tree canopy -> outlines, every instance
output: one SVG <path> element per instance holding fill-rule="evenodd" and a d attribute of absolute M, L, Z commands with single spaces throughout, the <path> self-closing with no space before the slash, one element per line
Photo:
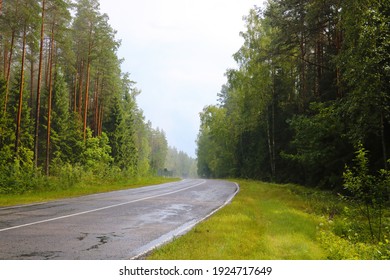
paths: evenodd
<path fill-rule="evenodd" d="M 122 73 L 121 68 L 122 59 L 116 54 L 121 42 L 116 39 L 116 32 L 110 25 L 108 16 L 100 12 L 98 0 L 42 0 L 38 1 L 24 0 L 2 1 L 0 13 L 0 103 L 1 107 L 0 124 L 0 192 L 19 192 L 29 188 L 22 178 L 32 181 L 40 173 L 55 176 L 61 175 L 62 170 L 71 168 L 81 168 L 86 172 L 103 177 L 114 170 L 130 176 L 142 176 L 153 173 L 164 167 L 168 146 L 164 131 L 154 128 L 146 121 L 142 111 L 137 105 L 136 98 L 140 91 L 127 73 Z"/>
<path fill-rule="evenodd" d="M 389 1 L 365 0 L 361 1 L 279 0 L 269 0 L 263 10 L 255 6 L 245 18 L 246 30 L 240 34 L 244 40 L 242 47 L 233 55 L 238 68 L 226 70 L 227 83 L 222 86 L 217 105 L 206 107 L 200 115 L 201 125 L 197 141 L 198 171 L 201 177 L 241 177 L 283 182 L 293 182 L 316 186 L 320 185 L 329 188 L 341 188 L 344 166 L 352 162 L 356 151 L 361 144 L 369 151 L 373 169 L 387 168 L 388 152 L 390 145 L 389 73 L 390 51 Z"/>

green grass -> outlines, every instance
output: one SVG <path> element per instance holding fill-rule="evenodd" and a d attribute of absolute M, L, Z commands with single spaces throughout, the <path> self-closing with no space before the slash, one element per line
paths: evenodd
<path fill-rule="evenodd" d="M 155 250 L 147 259 L 199 259 L 203 260 L 212 259 L 216 260 L 223 259 L 269 259 L 273 260 L 314 259 L 327 259 L 327 254 L 317 239 L 317 229 L 322 217 L 309 213 L 313 211 L 305 199 L 291 191 L 292 186 L 286 186 L 250 181 L 239 181 L 240 191 L 231 204 L 225 207 L 208 220 L 198 225 L 187 234 L 162 247 Z"/>
<path fill-rule="evenodd" d="M 52 183 L 50 188 L 46 189 L 42 188 L 38 190 L 30 191 L 20 194 L 0 194 L 0 207 L 5 206 L 43 202 L 59 199 L 75 197 L 92 194 L 133 188 L 138 188 L 144 186 L 160 184 L 180 180 L 177 178 L 149 177 L 143 177 L 145 178 L 140 178 L 125 180 L 122 179 L 117 181 L 113 180 L 106 181 L 95 179 L 84 180 L 70 187 L 63 188 L 61 185 Z"/>
<path fill-rule="evenodd" d="M 197 225 L 187 234 L 176 239 L 172 242 L 157 249 L 149 255 L 148 259 L 157 259 L 170 260 L 174 259 L 193 260 L 243 260 L 247 259 L 286 260 L 356 259 L 390 259 L 390 211 L 386 208 L 383 220 L 384 239 L 380 242 L 373 242 L 368 233 L 368 225 L 358 206 L 351 201 L 346 201 L 334 194 L 321 190 L 293 185 L 282 185 L 240 180 L 240 191 L 233 201 L 207 220 Z"/>
<path fill-rule="evenodd" d="M 168 244 L 157 249 L 148 256 L 149 259 L 187 259 L 212 260 L 247 259 L 289 260 L 299 259 L 390 259 L 390 211 L 386 210 L 383 221 L 384 240 L 376 244 L 369 240 L 367 232 L 367 223 L 361 215 L 358 207 L 352 203 L 347 203 L 331 193 L 294 185 L 280 185 L 251 181 L 239 180 L 240 191 L 231 203 L 223 208 L 210 218 L 194 227 L 188 234 L 180 237 Z M 117 190 L 128 189 L 174 181 L 179 179 L 155 177 L 142 178 L 129 180 L 104 180 L 86 176 L 82 181 L 68 187 L 55 181 L 50 181 L 34 191 L 17 194 L 0 194 L 0 206 L 6 206 L 33 203 Z"/>

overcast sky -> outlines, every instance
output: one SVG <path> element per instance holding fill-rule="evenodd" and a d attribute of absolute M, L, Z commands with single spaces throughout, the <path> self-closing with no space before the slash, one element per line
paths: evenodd
<path fill-rule="evenodd" d="M 122 68 L 123 72 L 129 72 L 142 93 L 137 97 L 138 105 L 144 112 L 146 119 L 151 121 L 154 128 L 158 127 L 165 131 L 169 145 L 185 152 L 195 158 L 196 145 L 195 141 L 199 130 L 199 114 L 205 106 L 216 103 L 217 94 L 226 80 L 224 76 L 226 69 L 237 67 L 232 56 L 241 46 L 243 41 L 238 32 L 245 30 L 243 16 L 248 14 L 251 8 L 262 5 L 264 0 L 107 0 L 100 0 L 101 12 L 108 14 L 111 26 L 118 32 L 116 37 L 122 41 L 118 56 L 125 59 Z"/>

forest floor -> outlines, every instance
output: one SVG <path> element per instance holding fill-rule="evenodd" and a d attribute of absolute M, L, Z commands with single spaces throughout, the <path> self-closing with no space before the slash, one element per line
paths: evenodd
<path fill-rule="evenodd" d="M 292 185 L 281 185 L 252 181 L 238 180 L 240 191 L 231 204 L 226 206 L 209 219 L 193 228 L 189 233 L 176 239 L 172 242 L 157 249 L 149 255 L 148 259 L 219 260 L 246 260 L 257 259 L 280 260 L 363 259 L 388 259 L 390 254 L 388 241 L 384 244 L 374 244 L 357 239 L 359 231 L 353 227 L 352 219 L 359 220 L 352 209 L 346 210 L 345 202 L 333 193 Z"/>

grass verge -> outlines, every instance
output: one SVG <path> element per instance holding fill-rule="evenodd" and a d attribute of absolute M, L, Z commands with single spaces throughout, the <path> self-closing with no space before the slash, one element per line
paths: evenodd
<path fill-rule="evenodd" d="M 222 209 L 206 221 L 199 224 L 188 233 L 157 249 L 149 255 L 148 259 L 170 260 L 175 259 L 192 260 L 196 259 L 203 260 L 233 260 L 257 259 L 280 260 L 363 259 L 369 259 L 388 258 L 390 251 L 384 252 L 390 249 L 389 244 L 369 244 L 361 242 L 352 242 L 347 235 L 342 234 L 342 232 L 349 232 L 347 217 L 344 212 L 345 204 L 332 194 L 325 192 L 292 185 L 281 185 L 239 180 L 240 191 L 231 204 Z"/>
<path fill-rule="evenodd" d="M 75 197 L 92 194 L 127 189 L 134 188 L 171 182 L 180 180 L 177 178 L 149 177 L 141 177 L 127 180 L 122 179 L 120 180 L 106 180 L 93 178 L 83 180 L 80 182 L 70 187 L 62 187 L 58 184 L 49 184 L 53 186 L 44 190 L 44 188 L 37 190 L 25 192 L 21 194 L 0 194 L 0 207 L 43 202 L 59 199 Z"/>

